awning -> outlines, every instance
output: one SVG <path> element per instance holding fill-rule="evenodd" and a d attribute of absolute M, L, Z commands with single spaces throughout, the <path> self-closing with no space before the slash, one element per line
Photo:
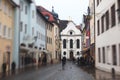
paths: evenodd
<path fill-rule="evenodd" d="M 20 46 L 20 52 L 24 52 L 25 53 L 29 51 L 29 48 L 22 46 Z"/>
<path fill-rule="evenodd" d="M 85 48 L 80 52 L 83 54 L 85 54 L 90 51 L 90 48 Z"/>

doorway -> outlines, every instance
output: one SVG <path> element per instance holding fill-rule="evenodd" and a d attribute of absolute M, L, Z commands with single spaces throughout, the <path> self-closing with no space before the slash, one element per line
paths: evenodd
<path fill-rule="evenodd" d="M 70 51 L 70 60 L 74 59 L 73 58 L 73 51 Z"/>

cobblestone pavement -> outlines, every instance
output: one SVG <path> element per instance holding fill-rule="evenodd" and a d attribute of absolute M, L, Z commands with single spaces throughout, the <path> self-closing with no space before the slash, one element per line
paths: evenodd
<path fill-rule="evenodd" d="M 55 64 L 51 65 L 43 66 L 39 68 L 31 68 L 26 70 L 22 72 L 16 73 L 18 74 L 8 76 L 0 79 L 1 80 L 120 80 L 120 76 L 117 76 L 117 75 L 113 78 L 111 74 L 109 73 L 108 73 L 98 70 L 97 69 L 83 66 L 84 67 L 79 67 L 74 64 L 70 62 L 67 62 L 66 67 L 65 65 L 65 70 L 62 70 L 62 65 L 60 64 Z"/>
<path fill-rule="evenodd" d="M 31 70 L 17 74 L 16 75 L 8 76 L 4 78 L 1 79 L 4 80 L 94 80 L 94 78 L 86 72 L 84 71 L 80 68 L 73 64 L 69 62 L 68 62 L 65 67 L 65 70 L 62 70 L 62 68 L 61 64 L 55 64 L 50 66 L 42 67 L 37 69 Z"/>

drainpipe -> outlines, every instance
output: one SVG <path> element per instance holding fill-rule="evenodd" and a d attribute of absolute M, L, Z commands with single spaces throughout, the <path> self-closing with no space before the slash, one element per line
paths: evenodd
<path fill-rule="evenodd" d="M 19 43 L 18 47 L 19 45 L 18 52 L 19 56 L 18 57 L 18 61 L 19 61 L 18 65 L 18 69 L 20 69 L 20 31 L 21 23 L 20 25 L 21 19 L 21 11 L 20 6 L 19 7 L 19 24 L 18 37 L 18 45 Z M 20 5 L 21 5 L 21 0 L 20 3 L 19 5 Z"/>
<path fill-rule="evenodd" d="M 94 45 L 96 45 L 95 42 L 96 44 L 96 39 L 95 32 L 96 34 L 95 30 L 96 32 L 95 28 L 96 30 L 95 25 L 96 25 L 95 22 L 95 18 L 96 20 L 95 15 L 95 0 L 93 1 L 94 3 Z M 96 53 L 95 46 L 94 48 L 94 55 Z"/>

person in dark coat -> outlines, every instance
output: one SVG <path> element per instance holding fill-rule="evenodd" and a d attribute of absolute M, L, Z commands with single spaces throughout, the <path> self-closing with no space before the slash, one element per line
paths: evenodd
<path fill-rule="evenodd" d="M 62 59 L 62 68 L 64 71 L 64 67 L 66 63 L 66 58 L 65 55 Z"/>
<path fill-rule="evenodd" d="M 6 63 L 3 63 L 2 66 L 3 74 L 3 78 L 6 74 L 6 65 L 7 67 Z"/>
<path fill-rule="evenodd" d="M 15 74 L 16 65 L 15 62 L 12 62 L 11 67 L 12 65 L 12 74 Z"/>

